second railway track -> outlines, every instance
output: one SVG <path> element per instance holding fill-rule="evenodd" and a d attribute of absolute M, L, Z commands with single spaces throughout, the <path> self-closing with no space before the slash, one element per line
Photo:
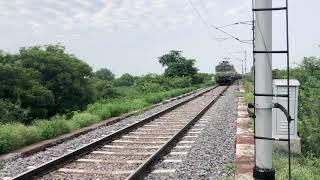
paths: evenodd
<path fill-rule="evenodd" d="M 12 178 L 13 179 L 33 179 L 37 178 L 44 179 L 140 179 L 150 172 L 151 166 L 162 157 L 183 137 L 196 121 L 200 119 L 205 112 L 212 106 L 227 89 L 227 86 L 217 86 L 213 88 L 174 106 L 157 113 L 140 121 L 84 146 L 69 153 Z M 182 148 L 190 145 L 189 142 L 179 142 L 183 144 Z"/>

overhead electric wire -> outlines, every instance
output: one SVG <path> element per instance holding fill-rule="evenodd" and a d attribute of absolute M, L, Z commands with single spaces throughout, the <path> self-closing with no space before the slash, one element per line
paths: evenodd
<path fill-rule="evenodd" d="M 242 43 L 251 44 L 252 44 L 252 40 L 241 40 L 235 36 L 233 36 L 233 35 L 222 30 L 219 28 L 224 28 L 222 27 L 215 26 L 213 25 L 208 23 L 205 21 L 206 23 L 210 25 L 210 27 L 222 32 L 223 33 L 229 36 L 229 37 L 234 39 Z M 206 20 L 202 17 L 200 12 L 199 12 L 197 8 L 195 8 L 194 3 L 193 5 L 192 0 L 188 0 L 189 2 L 189 3 L 197 13 L 201 19 Z M 204 10 L 207 15 L 208 17 L 209 15 L 208 11 L 207 9 L 203 1 L 204 0 L 199 0 Z M 233 24 L 233 25 L 240 24 L 252 23 L 253 22 L 248 20 L 246 21 L 242 21 L 234 23 Z M 251 41 L 251 43 L 245 42 L 247 41 Z M 229 25 L 231 24 L 227 25 L 227 26 L 231 26 Z"/>
<path fill-rule="evenodd" d="M 237 22 L 230 24 L 225 25 L 217 27 L 218 28 L 223 28 L 233 26 L 242 24 L 251 25 L 253 24 L 248 23 L 250 22 L 249 21 L 240 21 L 242 22 Z M 252 21 L 250 21 L 251 22 L 252 23 Z"/>
<path fill-rule="evenodd" d="M 228 55 L 229 55 L 236 59 L 240 61 L 243 61 L 245 59 L 241 59 L 233 55 L 231 55 L 233 54 L 229 52 Z"/>
<path fill-rule="evenodd" d="M 246 42 L 249 40 L 242 40 L 231 34 L 213 25 L 211 25 L 211 27 L 229 36 L 238 41 L 242 43 L 250 44 L 252 43 Z"/>
<path fill-rule="evenodd" d="M 207 22 L 200 13 L 193 5 L 193 3 L 189 0 L 187 0 L 189 4 L 190 4 L 193 9 L 197 14 L 202 22 L 209 30 L 209 32 L 211 28 L 209 23 L 207 23 Z M 226 38 L 219 38 L 213 37 L 214 39 L 218 41 L 223 41 L 228 39 Z"/>
<path fill-rule="evenodd" d="M 197 14 L 203 23 L 204 24 L 208 27 L 207 28 L 211 29 L 211 28 L 215 29 L 232 38 L 242 43 L 249 44 L 250 44 L 252 43 L 246 42 L 247 40 L 244 41 L 233 35 L 219 28 L 219 27 L 212 24 L 209 24 L 205 19 L 194 5 L 192 1 L 193 0 L 187 0 L 187 1 L 193 9 Z M 202 0 L 201 2 L 203 3 Z"/>

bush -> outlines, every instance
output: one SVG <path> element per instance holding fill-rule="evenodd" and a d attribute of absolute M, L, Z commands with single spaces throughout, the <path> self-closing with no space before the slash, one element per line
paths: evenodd
<path fill-rule="evenodd" d="M 150 93 L 159 92 L 163 90 L 160 84 L 151 82 L 143 82 L 136 84 L 135 87 L 137 90 L 143 93 Z"/>
<path fill-rule="evenodd" d="M 210 83 L 212 82 L 212 78 L 209 74 L 205 73 L 198 73 L 193 76 L 192 77 L 192 84 L 197 84 Z"/>
<path fill-rule="evenodd" d="M 182 88 L 191 87 L 192 83 L 192 78 L 190 77 L 176 77 L 172 78 L 168 78 L 168 80 L 170 87 L 175 88 Z"/>
<path fill-rule="evenodd" d="M 151 93 L 144 96 L 143 95 L 143 100 L 148 103 L 153 104 L 159 103 L 166 99 L 172 98 L 191 91 L 195 89 L 193 88 L 185 88 L 183 89 L 175 89 L 168 91 L 166 91 L 158 93 Z"/>
<path fill-rule="evenodd" d="M 319 149 L 320 141 L 320 130 L 319 132 L 320 124 L 320 107 L 319 109 L 320 103 L 319 99 L 320 95 L 320 58 L 308 57 L 303 60 L 302 64 L 297 67 L 298 68 L 291 69 L 291 77 L 298 79 L 300 82 L 299 98 L 298 125 L 299 130 L 301 137 L 302 152 L 304 155 L 311 154 L 315 155 L 316 157 L 320 158 L 320 147 Z"/>
<path fill-rule="evenodd" d="M 139 99 L 135 99 L 130 102 L 134 105 L 134 109 L 132 110 L 136 110 L 141 109 L 151 104 L 148 104 L 150 103 L 143 101 L 145 100 Z"/>
<path fill-rule="evenodd" d="M 105 99 L 116 98 L 120 96 L 121 94 L 114 88 L 110 82 L 105 81 L 97 79 L 93 79 L 93 85 L 96 91 L 96 98 L 99 99 Z"/>
<path fill-rule="evenodd" d="M 33 124 L 39 131 L 41 135 L 44 139 L 48 139 L 53 138 L 66 133 L 70 132 L 71 130 L 70 126 L 69 126 L 67 121 L 64 117 L 58 116 L 57 116 L 49 120 L 38 120 L 33 123 Z"/>
<path fill-rule="evenodd" d="M 85 113 L 77 113 L 68 121 L 71 123 L 72 123 L 70 128 L 75 128 L 77 129 L 89 126 L 100 121 L 100 117 L 99 116 L 84 112 Z"/>
<path fill-rule="evenodd" d="M 137 90 L 137 89 L 132 86 L 128 87 L 124 86 L 120 87 L 116 87 L 117 93 L 118 91 L 121 97 L 125 97 L 129 99 L 134 98 L 142 94 Z"/>
<path fill-rule="evenodd" d="M 26 127 L 25 125 L 18 123 L 13 123 L 15 124 L 10 124 L 0 125 L 0 153 L 6 153 L 24 146 L 27 145 L 37 142 L 43 139 L 40 134 L 40 133 L 37 128 L 30 126 L 32 127 Z"/>
<path fill-rule="evenodd" d="M 28 117 L 30 111 L 22 108 L 21 109 L 20 105 L 11 103 L 11 102 L 6 100 L 0 99 L 0 123 L 19 122 L 27 121 L 26 120 Z"/>
<path fill-rule="evenodd" d="M 253 103 L 254 99 L 253 92 L 253 83 L 249 81 L 245 81 L 244 85 L 245 91 L 245 101 L 248 103 Z"/>
<path fill-rule="evenodd" d="M 145 107 L 150 104 L 140 99 L 135 99 L 133 100 L 115 101 L 115 102 L 108 104 L 110 110 L 111 116 L 112 117 L 118 116 L 118 115 L 126 113 L 132 111 L 140 109 Z"/>
<path fill-rule="evenodd" d="M 92 114 L 97 115 L 102 119 L 108 119 L 106 118 L 117 116 L 124 113 L 135 110 L 140 109 L 147 106 L 149 104 L 148 103 L 142 100 L 138 99 L 129 100 L 127 99 L 118 99 L 120 100 L 116 100 L 107 102 L 101 102 L 95 103 L 89 106 L 87 110 L 87 112 L 91 113 Z"/>
<path fill-rule="evenodd" d="M 110 117 L 111 117 L 111 115 L 110 110 L 108 105 L 107 107 L 107 105 L 100 102 L 99 102 L 89 105 L 86 112 L 88 112 L 92 114 L 97 115 L 102 119 L 106 119 Z"/>
<path fill-rule="evenodd" d="M 113 84 L 118 87 L 123 86 L 132 86 L 134 84 L 135 78 L 131 75 L 127 73 L 123 74 L 120 78 L 114 80 Z"/>
<path fill-rule="evenodd" d="M 148 74 L 144 76 L 143 76 L 137 80 L 134 86 L 140 93 L 151 93 L 160 92 L 169 88 L 169 79 L 168 79 L 163 76 L 155 74 Z"/>
<path fill-rule="evenodd" d="M 105 68 L 101 68 L 101 69 L 95 72 L 94 71 L 94 76 L 98 78 L 99 79 L 106 81 L 111 81 L 115 79 L 115 76 L 109 69 Z"/>
<path fill-rule="evenodd" d="M 161 94 L 150 94 L 145 96 L 144 96 L 143 100 L 148 103 L 153 104 L 159 103 L 162 102 L 163 98 Z"/>

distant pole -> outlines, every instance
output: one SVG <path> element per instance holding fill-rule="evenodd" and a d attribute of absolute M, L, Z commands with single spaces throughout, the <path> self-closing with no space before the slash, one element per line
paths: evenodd
<path fill-rule="evenodd" d="M 244 78 L 244 60 L 242 58 L 241 63 L 242 61 L 242 78 Z"/>
<path fill-rule="evenodd" d="M 254 179 L 266 179 L 270 180 L 274 179 L 275 174 L 272 168 L 272 141 L 264 138 L 272 138 L 272 101 L 273 97 L 271 95 L 273 94 L 272 87 L 272 54 L 269 52 L 272 51 L 272 11 L 256 11 L 255 38 L 255 76 L 255 113 L 256 117 L 255 130 L 256 135 L 255 140 L 256 156 L 254 172 Z M 255 0 L 255 9 L 268 9 L 272 8 L 272 0 Z"/>
<path fill-rule="evenodd" d="M 247 72 L 247 51 L 246 50 L 244 51 L 245 55 L 245 61 L 244 59 L 245 63 L 245 71 L 244 78 Z"/>

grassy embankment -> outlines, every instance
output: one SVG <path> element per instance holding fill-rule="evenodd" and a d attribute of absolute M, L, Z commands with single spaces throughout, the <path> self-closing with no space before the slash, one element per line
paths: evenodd
<path fill-rule="evenodd" d="M 104 100 L 88 105 L 87 110 L 80 112 L 76 112 L 70 117 L 62 115 L 58 115 L 48 119 L 36 120 L 29 125 L 25 125 L 21 123 L 9 123 L 0 125 L 0 154 L 7 153 L 27 145 L 39 142 L 43 140 L 50 139 L 91 125 L 100 122 L 109 118 L 118 116 L 125 113 L 145 108 L 152 105 L 177 96 L 190 92 L 205 85 L 192 86 L 194 87 L 167 90 L 155 93 L 151 93 L 143 94 L 136 91 L 131 87 L 119 88 L 119 92 L 123 92 L 124 96 L 109 100 Z"/>

